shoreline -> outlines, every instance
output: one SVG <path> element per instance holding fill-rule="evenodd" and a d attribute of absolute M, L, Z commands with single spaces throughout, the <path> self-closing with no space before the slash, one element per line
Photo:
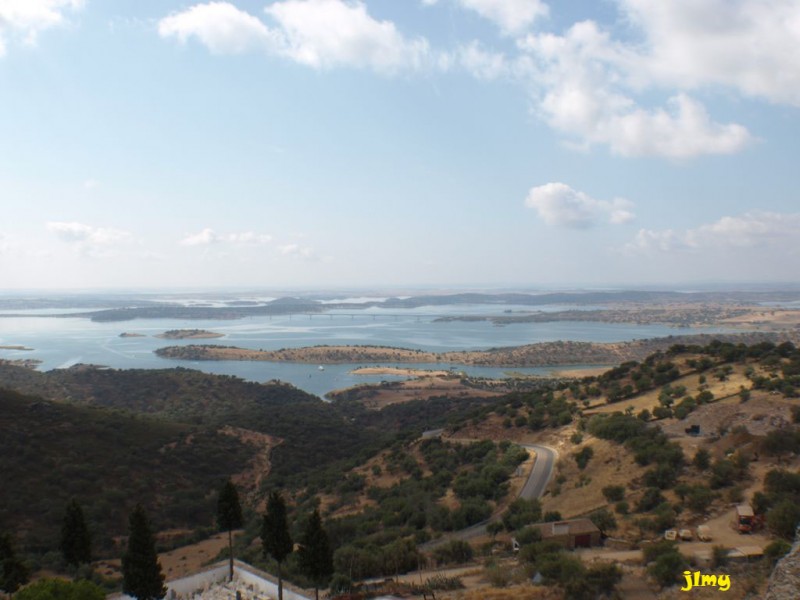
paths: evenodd
<path fill-rule="evenodd" d="M 480 367 L 522 368 L 531 367 L 564 367 L 567 371 L 575 365 L 602 368 L 632 360 L 640 361 L 655 352 L 668 350 L 672 345 L 705 345 L 714 340 L 750 344 L 767 341 L 777 343 L 785 341 L 798 342 L 800 333 L 784 331 L 725 334 L 700 334 L 606 343 L 559 341 L 474 351 L 452 351 L 438 353 L 412 349 L 381 346 L 313 346 L 275 350 L 260 350 L 209 344 L 202 345 L 168 346 L 155 350 L 157 357 L 193 361 L 244 361 L 289 362 L 314 364 L 415 363 L 434 363 Z"/>

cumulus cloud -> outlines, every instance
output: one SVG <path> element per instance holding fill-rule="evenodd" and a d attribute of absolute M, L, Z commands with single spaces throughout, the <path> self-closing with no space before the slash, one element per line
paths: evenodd
<path fill-rule="evenodd" d="M 130 232 L 113 228 L 96 227 L 81 223 L 75 222 L 48 222 L 46 225 L 47 230 L 56 235 L 61 241 L 69 243 L 94 245 L 97 246 L 106 246 L 128 241 L 132 238 Z"/>
<path fill-rule="evenodd" d="M 63 24 L 65 20 L 65 11 L 77 10 L 83 7 L 85 0 L 1 0 L 0 5 L 0 56 L 5 55 L 6 43 L 9 36 L 20 35 L 26 44 L 35 44 L 39 33 L 44 30 Z"/>
<path fill-rule="evenodd" d="M 227 244 L 245 246 L 264 245 L 272 242 L 272 236 L 265 234 L 257 234 L 253 232 L 243 232 L 224 234 L 219 234 L 210 228 L 206 228 L 195 234 L 186 235 L 179 243 L 184 246 L 206 246 L 216 244 Z"/>
<path fill-rule="evenodd" d="M 158 26 L 159 34 L 165 38 L 173 37 L 182 42 L 194 37 L 216 54 L 244 52 L 255 49 L 261 49 L 273 55 L 278 55 L 310 67 L 320 69 L 339 67 L 369 68 L 379 72 L 389 73 L 404 69 L 419 69 L 433 64 L 437 60 L 432 54 L 427 40 L 421 37 L 407 38 L 400 33 L 393 22 L 378 20 L 369 15 L 365 4 L 357 0 L 286 0 L 270 4 L 264 9 L 266 17 L 272 20 L 275 26 L 268 26 L 259 18 L 239 9 L 227 2 L 215 2 L 200 4 L 162 19 Z"/>
<path fill-rule="evenodd" d="M 754 211 L 738 216 L 724 216 L 715 222 L 682 231 L 641 229 L 625 248 L 628 253 L 651 253 L 655 252 L 692 251 L 714 249 L 728 250 L 740 248 L 748 249 L 759 248 L 783 248 L 797 251 L 800 247 L 800 213 L 788 214 L 770 212 Z"/>
<path fill-rule="evenodd" d="M 553 128 L 567 134 L 581 146 L 606 145 L 615 153 L 624 156 L 657 156 L 681 159 L 707 154 L 727 154 L 739 151 L 753 140 L 746 128 L 737 124 L 721 124 L 713 121 L 702 104 L 684 93 L 678 93 L 668 99 L 666 107 L 647 109 L 638 105 L 630 87 L 626 84 L 628 69 L 637 59 L 630 49 L 613 41 L 591 21 L 575 24 L 563 37 L 551 34 L 529 35 L 518 46 L 535 60 L 535 75 L 532 79 L 532 95 L 537 113 Z"/>
<path fill-rule="evenodd" d="M 549 11 L 548 5 L 540 0 L 455 0 L 461 7 L 476 12 L 482 17 L 491 21 L 499 27 L 504 34 L 509 35 L 517 34 L 527 29 L 538 19 L 548 15 Z M 423 0 L 423 4 L 430 5 L 436 4 L 439 0 Z"/>
<path fill-rule="evenodd" d="M 765 98 L 773 102 L 800 106 L 800 54 L 796 51 L 800 41 L 800 4 L 794 0 L 771 0 L 767 2 L 755 2 L 748 0 L 693 0 L 689 2 L 654 2 L 650 0 L 618 0 L 619 5 L 629 21 L 643 33 L 644 41 L 630 73 L 640 79 L 691 88 L 719 85 L 733 88 L 746 95 Z"/>
<path fill-rule="evenodd" d="M 159 35 L 164 38 L 175 37 L 183 44 L 193 36 L 215 54 L 235 54 L 261 48 L 267 50 L 276 48 L 279 44 L 278 34 L 267 27 L 262 21 L 227 2 L 213 2 L 194 6 L 181 12 L 175 13 L 161 20 L 158 25 Z"/>
<path fill-rule="evenodd" d="M 631 210 L 633 205 L 630 201 L 620 198 L 616 198 L 610 201 L 597 200 L 560 182 L 553 182 L 531 189 L 525 201 L 525 205 L 536 210 L 540 218 L 550 225 L 571 228 L 587 228 L 602 222 L 617 224 L 626 223 L 635 217 Z"/>
<path fill-rule="evenodd" d="M 287 0 L 269 5 L 265 10 L 278 24 L 288 44 L 283 53 L 299 63 L 318 68 L 342 66 L 368 67 L 378 71 L 392 71 L 405 68 L 421 68 L 430 60 L 430 46 L 425 38 L 408 39 L 401 34 L 392 22 L 376 20 L 368 14 L 366 6 L 360 1 L 346 2 L 342 0 Z"/>

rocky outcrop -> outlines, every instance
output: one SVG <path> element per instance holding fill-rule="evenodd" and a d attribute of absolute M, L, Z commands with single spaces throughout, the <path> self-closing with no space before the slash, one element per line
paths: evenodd
<path fill-rule="evenodd" d="M 763 600 L 783 600 L 792 599 L 800 597 L 800 538 L 797 538 L 792 548 L 777 564 L 769 580 L 766 593 Z"/>

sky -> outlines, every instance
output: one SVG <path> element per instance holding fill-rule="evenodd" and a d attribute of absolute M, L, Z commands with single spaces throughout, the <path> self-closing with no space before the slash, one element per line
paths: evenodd
<path fill-rule="evenodd" d="M 800 0 L 561 0 L 239 0 L 195 3 L 166 0 L 0 0 L 0 290 L 179 288 L 398 288 L 411 286 L 532 288 L 765 283 L 797 283 L 800 269 Z"/>

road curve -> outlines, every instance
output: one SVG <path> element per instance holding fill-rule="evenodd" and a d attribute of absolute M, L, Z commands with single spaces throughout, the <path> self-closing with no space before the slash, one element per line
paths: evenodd
<path fill-rule="evenodd" d="M 527 481 L 521 491 L 519 497 L 526 499 L 530 499 L 539 498 L 543 495 L 547 485 L 551 479 L 557 455 L 555 450 L 547 446 L 537 445 L 519 444 L 524 448 L 532 450 L 536 453 L 536 458 L 532 469 Z"/>
<path fill-rule="evenodd" d="M 533 467 L 529 476 L 518 496 L 528 500 L 538 498 L 542 496 L 552 476 L 557 453 L 553 448 L 536 444 L 518 444 L 523 448 L 534 451 L 536 455 Z M 418 546 L 422 550 L 430 550 L 447 542 L 454 539 L 468 540 L 486 534 L 486 527 L 490 522 L 498 521 L 502 518 L 502 514 L 496 514 L 486 520 L 461 530 L 447 534 Z"/>

